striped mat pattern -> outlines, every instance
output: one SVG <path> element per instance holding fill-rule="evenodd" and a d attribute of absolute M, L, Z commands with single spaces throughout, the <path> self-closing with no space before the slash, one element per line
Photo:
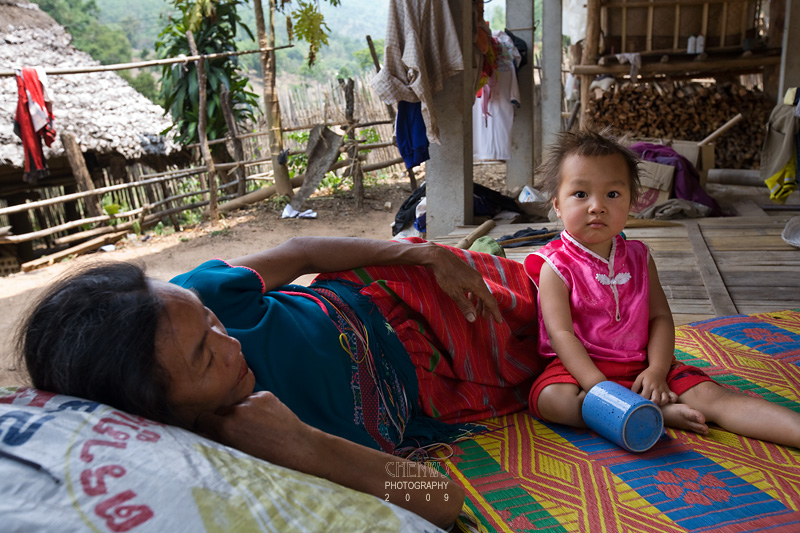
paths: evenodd
<path fill-rule="evenodd" d="M 654 448 L 643 454 L 630 454 L 594 433 L 540 421 L 526 411 L 486 420 L 487 432 L 453 446 L 453 453 L 436 452 L 440 469 L 465 488 L 468 498 L 459 526 L 464 530 L 523 532 L 527 531 L 628 532 L 742 532 L 747 531 L 800 532 L 800 450 L 740 437 L 713 427 L 708 437 L 670 429 Z M 680 360 L 701 367 L 724 386 L 800 410 L 800 310 L 723 317 L 676 327 L 676 355 Z"/>

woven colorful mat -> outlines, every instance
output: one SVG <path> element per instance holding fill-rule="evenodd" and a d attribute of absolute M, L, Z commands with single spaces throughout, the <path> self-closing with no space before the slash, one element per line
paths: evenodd
<path fill-rule="evenodd" d="M 486 420 L 489 431 L 453 446 L 453 454 L 438 452 L 440 469 L 465 488 L 468 498 L 461 527 L 465 529 L 472 520 L 480 531 L 679 532 L 741 532 L 745 531 L 800 532 L 800 450 L 744 438 L 713 427 L 707 436 L 671 429 L 650 451 L 632 455 L 592 432 L 540 421 L 527 412 Z M 701 367 L 722 385 L 800 411 L 800 310 L 724 317 L 676 327 L 676 355 L 679 360 Z"/>

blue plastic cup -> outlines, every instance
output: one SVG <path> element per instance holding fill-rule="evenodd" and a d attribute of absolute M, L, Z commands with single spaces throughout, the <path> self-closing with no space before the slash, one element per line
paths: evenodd
<path fill-rule="evenodd" d="M 651 448 L 658 440 L 663 433 L 663 417 L 660 409 L 655 403 L 612 381 L 605 381 L 597 384 L 588 391 L 582 405 L 582 417 L 588 427 L 612 442 L 631 452 L 643 452 Z"/>

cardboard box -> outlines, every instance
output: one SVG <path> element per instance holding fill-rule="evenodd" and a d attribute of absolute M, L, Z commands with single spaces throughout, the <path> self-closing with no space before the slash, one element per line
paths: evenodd
<path fill-rule="evenodd" d="M 710 143 L 700 146 L 697 142 L 691 141 L 657 138 L 655 139 L 642 139 L 642 141 L 669 146 L 692 163 L 698 171 L 700 178 L 700 185 L 705 189 L 709 169 L 714 168 L 715 160 L 714 144 Z"/>
<path fill-rule="evenodd" d="M 653 205 L 664 202 L 669 199 L 671 193 L 675 171 L 675 167 L 646 161 L 642 161 L 640 165 L 640 181 L 643 188 L 638 200 L 631 209 L 631 214 L 636 214 Z"/>

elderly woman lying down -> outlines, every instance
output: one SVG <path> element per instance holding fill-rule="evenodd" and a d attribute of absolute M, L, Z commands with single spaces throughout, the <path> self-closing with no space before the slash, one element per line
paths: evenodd
<path fill-rule="evenodd" d="M 36 388 L 105 403 L 125 411 L 202 433 L 259 458 L 334 481 L 342 485 L 387 499 L 441 526 L 449 526 L 459 514 L 465 495 L 454 483 L 440 483 L 431 498 L 406 498 L 409 485 L 397 482 L 440 477 L 439 473 L 389 454 L 463 436 L 469 422 L 526 409 L 527 392 L 542 366 L 536 355 L 536 294 L 521 264 L 498 257 L 439 246 L 416 239 L 409 242 L 314 237 L 293 239 L 272 249 L 228 261 L 213 259 L 167 283 L 148 278 L 140 267 L 124 263 L 98 264 L 56 282 L 35 306 L 19 330 L 19 349 Z M 302 274 L 321 273 L 310 287 L 288 284 Z"/>

